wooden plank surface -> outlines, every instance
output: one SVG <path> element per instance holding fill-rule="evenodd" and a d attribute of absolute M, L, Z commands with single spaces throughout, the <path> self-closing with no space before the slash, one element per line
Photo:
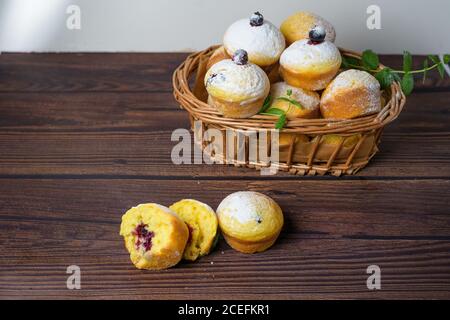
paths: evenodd
<path fill-rule="evenodd" d="M 0 294 L 52 297 L 93 296 L 114 297 L 127 291 L 143 298 L 182 297 L 187 293 L 200 298 L 207 298 L 210 292 L 221 292 L 219 297 L 231 298 L 235 295 L 243 297 L 262 297 L 268 292 L 279 298 L 328 296 L 332 293 L 349 297 L 350 292 L 356 297 L 395 297 L 401 290 L 410 290 L 402 296 L 411 298 L 429 295 L 443 297 L 450 282 L 448 273 L 450 242 L 450 227 L 443 211 L 449 204 L 449 180 L 370 181 L 360 184 L 349 181 L 334 182 L 331 186 L 327 181 L 274 181 L 268 184 L 264 181 L 182 181 L 111 179 L 63 179 L 15 179 L 5 180 L 0 190 L 2 225 L 0 240 L 6 244 L 0 262 L 5 267 L 0 276 Z M 183 263 L 171 270 L 159 272 L 136 271 L 130 264 L 117 229 L 122 212 L 134 204 L 151 200 L 168 205 L 175 199 L 195 197 L 216 207 L 223 196 L 223 190 L 232 191 L 244 189 L 264 192 L 278 201 L 285 210 L 286 225 L 278 242 L 270 251 L 255 255 L 238 254 L 221 241 L 213 254 L 193 263 Z M 64 289 L 65 267 L 72 264 L 79 265 L 85 273 L 82 279 L 86 286 L 79 293 Z M 383 272 L 383 290 L 374 294 L 365 288 L 365 268 L 371 264 L 381 265 Z M 21 284 L 22 292 L 17 292 L 17 283 Z M 16 209 L 20 203 L 21 213 Z M 351 201 L 345 196 L 351 194 Z"/>
<path fill-rule="evenodd" d="M 172 92 L 171 73 L 182 61 L 189 54 L 183 53 L 136 53 L 118 54 L 106 58 L 101 54 L 71 54 L 69 60 L 67 54 L 26 54 L 17 53 L 1 55 L 0 63 L 1 76 L 0 92 L 78 92 L 82 91 L 95 92 L 102 91 L 125 92 L 168 92 Z M 430 71 L 424 84 L 417 76 L 416 86 L 419 91 L 448 91 L 450 84 L 450 79 L 441 79 L 436 71 Z M 380 62 L 397 69 L 402 69 L 402 60 L 400 56 L 394 55 L 381 56 Z M 413 69 L 421 69 L 424 56 L 416 56 L 413 62 Z"/>
<path fill-rule="evenodd" d="M 171 72 L 187 55 L 181 54 L 1 54 L 0 59 L 0 232 L 0 298 L 148 298 L 155 299 L 216 298 L 220 299 L 241 298 L 259 299 L 338 298 L 450 298 L 450 218 L 449 213 L 450 179 L 450 80 L 439 80 L 436 72 L 424 83 L 417 79 L 417 90 L 408 100 L 405 110 L 396 121 L 385 130 L 380 152 L 367 167 L 356 176 L 336 177 L 299 177 L 281 173 L 270 177 L 261 177 L 257 171 L 229 166 L 190 165 L 176 166 L 171 163 L 170 152 L 175 143 L 169 140 L 174 128 L 188 128 L 187 114 L 177 106 L 171 95 Z M 264 253 L 253 255 L 240 254 L 228 247 L 222 239 L 212 254 L 194 263 L 183 262 L 175 268 L 160 272 L 137 271 L 131 264 L 118 232 L 121 216 L 130 206 L 150 201 L 168 205 L 182 198 L 195 198 L 216 207 L 226 195 L 237 190 L 260 191 L 276 199 L 284 210 L 286 225 L 276 245 Z M 382 272 L 382 290 L 371 291 L 366 288 L 366 267 L 372 264 L 380 265 Z M 80 265 L 82 272 L 82 290 L 66 290 L 66 267 L 73 264 Z M 383 56 L 381 61 L 394 67 L 401 65 L 400 56 Z M 419 66 L 421 56 L 414 59 Z"/>

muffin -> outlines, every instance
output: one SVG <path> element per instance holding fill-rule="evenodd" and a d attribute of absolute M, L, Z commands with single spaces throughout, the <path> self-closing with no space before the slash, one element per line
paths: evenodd
<path fill-rule="evenodd" d="M 326 33 L 325 41 L 326 40 L 334 43 L 336 35 L 335 30 L 331 23 L 330 23 L 323 18 L 313 13 L 307 12 L 301 11 L 303 12 L 298 12 L 290 16 L 281 24 L 280 29 L 286 40 L 288 46 L 296 41 L 309 38 L 309 31 L 316 26 L 320 26 L 325 29 Z"/>
<path fill-rule="evenodd" d="M 272 100 L 270 108 L 277 108 L 285 111 L 286 115 L 289 120 L 300 118 L 317 118 L 319 114 L 320 95 L 315 92 L 291 86 L 284 82 L 279 82 L 272 85 L 270 93 L 271 99 Z"/>
<path fill-rule="evenodd" d="M 281 132 L 279 135 L 279 162 L 289 162 L 292 164 L 308 161 L 308 156 L 311 152 L 313 146 L 311 142 L 311 138 L 307 135 L 303 134 Z"/>
<path fill-rule="evenodd" d="M 273 245 L 277 238 L 280 232 L 284 222 L 282 210 L 274 200 L 267 196 L 257 192 L 243 191 L 245 192 L 236 192 L 227 196 L 220 204 L 217 210 L 218 219 L 220 228 L 225 239 L 230 246 L 236 250 L 245 253 L 254 253 L 264 251 Z"/>
<path fill-rule="evenodd" d="M 325 36 L 325 30 L 319 26 L 310 31 L 309 39 L 298 40 L 288 47 L 281 56 L 280 61 L 280 72 L 285 82 L 292 86 L 314 91 L 324 89 L 337 73 L 340 67 L 342 59 L 339 50 L 332 42 L 324 40 Z"/>
<path fill-rule="evenodd" d="M 184 199 L 173 204 L 170 208 L 172 210 L 185 222 L 189 230 L 189 238 L 183 255 L 184 259 L 193 261 L 200 257 L 208 254 L 214 245 L 218 237 L 218 221 L 215 211 L 209 206 L 199 201 L 191 199 Z"/>
<path fill-rule="evenodd" d="M 264 18 L 259 12 L 255 12 L 249 19 L 241 19 L 232 24 L 227 30 L 224 36 L 223 42 L 226 52 L 231 56 L 239 49 L 243 49 L 248 52 L 249 61 L 261 67 L 266 67 L 277 63 L 281 54 L 285 48 L 285 41 L 284 37 L 278 28 Z"/>
<path fill-rule="evenodd" d="M 265 72 L 255 64 L 248 62 L 248 57 L 245 50 L 237 50 L 232 59 L 223 60 L 213 65 L 207 72 L 204 80 L 206 89 L 209 95 L 208 101 L 212 105 L 221 113 L 226 117 L 235 118 L 248 118 L 258 113 L 262 105 L 270 90 L 270 82 Z"/>
<path fill-rule="evenodd" d="M 315 155 L 315 159 L 322 161 L 328 161 L 330 157 L 334 156 L 334 161 L 338 161 L 342 160 L 346 161 L 362 137 L 362 134 L 354 134 L 346 136 L 335 134 L 328 134 L 321 136 L 317 136 L 311 141 L 313 145 L 319 140 Z M 373 146 L 373 141 L 365 140 L 371 144 L 362 144 L 353 159 L 357 159 L 361 154 L 368 154 Z M 367 148 L 370 146 L 370 149 Z"/>
<path fill-rule="evenodd" d="M 294 145 L 307 143 L 310 142 L 309 137 L 303 134 L 287 133 L 283 133 L 283 132 L 279 134 L 279 145 L 280 149 L 286 148 L 291 146 L 292 140 L 293 138 L 294 140 Z"/>
<path fill-rule="evenodd" d="M 343 136 L 335 134 L 326 134 L 328 135 L 323 135 L 321 138 L 320 143 L 325 145 L 336 146 L 340 144 L 344 147 L 350 148 L 355 146 L 361 137 L 361 135 L 359 134 L 355 134 L 348 136 Z M 317 136 L 314 140 L 318 138 Z"/>
<path fill-rule="evenodd" d="M 123 215 L 120 230 L 120 234 L 124 239 L 126 247 L 130 254 L 130 258 L 133 264 L 139 269 L 158 270 L 168 268 L 178 263 L 182 258 L 189 236 L 189 230 L 185 223 L 170 209 L 161 205 L 153 203 L 139 205 L 130 209 Z"/>
<path fill-rule="evenodd" d="M 358 70 L 350 69 L 339 74 L 328 86 L 322 95 L 320 106 L 321 113 L 324 118 L 333 119 L 350 119 L 379 112 L 381 109 L 381 96 L 380 85 L 376 78 L 367 72 Z"/>

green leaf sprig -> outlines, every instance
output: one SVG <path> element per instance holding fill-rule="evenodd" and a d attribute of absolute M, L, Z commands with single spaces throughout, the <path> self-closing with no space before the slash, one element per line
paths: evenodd
<path fill-rule="evenodd" d="M 273 115 L 278 116 L 278 120 L 275 124 L 275 129 L 282 129 L 285 125 L 287 121 L 287 116 L 285 111 L 278 108 L 270 108 L 272 100 L 270 94 L 265 100 L 259 114 L 266 115 Z M 298 108 L 303 109 L 304 107 L 296 100 L 292 98 L 292 90 L 287 88 L 286 96 L 281 96 L 274 99 L 279 100 L 285 101 L 289 103 L 288 112 L 292 105 Z"/>
<path fill-rule="evenodd" d="M 263 103 L 263 105 L 259 112 L 259 114 L 261 114 L 265 113 L 266 110 L 270 107 L 272 98 L 271 97 L 270 93 L 265 99 Z"/>
<path fill-rule="evenodd" d="M 287 89 L 286 96 L 277 97 L 276 100 L 278 100 L 285 101 L 289 103 L 289 108 L 292 106 L 294 106 L 301 109 L 304 109 L 304 107 L 296 100 L 291 97 L 292 95 L 292 91 L 291 89 Z"/>
<path fill-rule="evenodd" d="M 397 70 L 386 67 L 382 69 L 379 68 L 379 58 L 377 54 L 371 50 L 365 50 L 362 55 L 361 61 L 353 57 L 343 56 L 342 65 L 345 68 L 353 68 L 363 70 L 372 73 L 379 82 L 382 88 L 385 89 L 389 87 L 394 81 L 398 81 L 401 85 L 403 92 L 407 95 L 411 94 L 414 88 L 414 74 L 423 74 L 423 82 L 425 81 L 428 71 L 435 69 L 437 69 L 442 79 L 445 74 L 444 65 L 450 63 L 450 54 L 444 55 L 443 61 L 440 60 L 438 56 L 430 55 L 424 60 L 422 69 L 412 70 L 413 61 L 412 56 L 408 51 L 404 51 L 403 56 L 403 70 Z"/>
<path fill-rule="evenodd" d="M 278 119 L 276 123 L 275 124 L 275 128 L 278 129 L 282 129 L 285 125 L 287 121 L 287 117 L 285 111 L 282 110 L 277 108 L 272 108 L 268 110 L 266 114 L 271 115 L 277 115 L 278 117 Z"/>

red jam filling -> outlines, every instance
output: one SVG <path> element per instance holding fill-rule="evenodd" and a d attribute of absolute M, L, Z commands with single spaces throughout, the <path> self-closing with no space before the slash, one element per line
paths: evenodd
<path fill-rule="evenodd" d="M 191 242 L 192 238 L 193 229 L 190 225 L 186 223 L 187 227 L 188 227 L 189 233 L 187 243 L 189 244 Z"/>
<path fill-rule="evenodd" d="M 136 241 L 135 245 L 138 250 L 142 248 L 146 251 L 150 250 L 152 246 L 152 239 L 154 236 L 154 232 L 147 230 L 147 225 L 142 223 L 135 228 L 135 229 L 132 234 L 136 237 Z"/>

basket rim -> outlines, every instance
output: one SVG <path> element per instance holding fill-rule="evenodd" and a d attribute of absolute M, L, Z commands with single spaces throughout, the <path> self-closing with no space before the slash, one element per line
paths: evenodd
<path fill-rule="evenodd" d="M 275 123 L 279 117 L 268 115 L 255 115 L 249 118 L 242 119 L 228 118 L 220 114 L 215 108 L 200 100 L 195 96 L 189 84 L 190 78 L 197 70 L 201 61 L 209 57 L 221 45 L 215 45 L 200 51 L 190 54 L 175 70 L 172 77 L 174 98 L 194 119 L 199 120 L 206 124 L 212 124 L 224 128 L 244 130 L 275 130 Z M 390 97 L 381 111 L 375 114 L 347 120 L 335 120 L 319 118 L 313 119 L 302 119 L 288 120 L 283 128 L 280 132 L 293 133 L 313 134 L 332 133 L 355 133 L 368 131 L 377 129 L 386 125 L 396 119 L 402 110 L 406 100 L 405 96 L 398 81 L 394 81 L 391 85 L 389 90 Z M 348 49 L 339 48 L 342 55 L 361 59 L 362 54 Z M 381 63 L 379 69 L 386 68 Z"/>

